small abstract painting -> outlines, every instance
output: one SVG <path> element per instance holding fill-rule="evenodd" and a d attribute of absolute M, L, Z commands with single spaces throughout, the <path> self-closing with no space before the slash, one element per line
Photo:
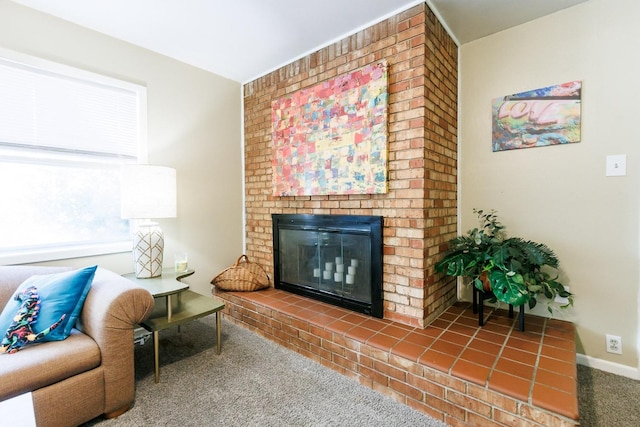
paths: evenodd
<path fill-rule="evenodd" d="M 272 140 L 273 144 L 272 165 L 273 196 L 369 194 L 387 193 L 388 74 L 386 61 L 380 61 L 312 87 L 298 91 L 272 102 Z"/>
<path fill-rule="evenodd" d="M 581 81 L 574 81 L 515 94 L 494 99 L 492 104 L 493 120 L 493 135 L 492 142 L 493 152 L 498 151 L 572 143 L 579 142 L 581 138 Z"/>

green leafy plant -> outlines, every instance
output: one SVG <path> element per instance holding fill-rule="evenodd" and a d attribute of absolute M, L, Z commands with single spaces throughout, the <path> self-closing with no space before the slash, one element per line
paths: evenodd
<path fill-rule="evenodd" d="M 573 295 L 558 281 L 557 271 L 559 264 L 558 258 L 548 246 L 518 237 L 506 237 L 505 228 L 499 220 L 495 209 L 488 212 L 474 209 L 481 225 L 471 230 L 465 235 L 457 237 L 449 241 L 449 248 L 435 267 L 436 271 L 451 276 L 471 277 L 473 286 L 484 292 L 492 292 L 496 300 L 517 306 L 527 303 L 530 308 L 536 307 L 539 296 L 545 298 L 550 312 L 554 306 L 565 308 L 573 304 Z M 556 296 L 567 298 L 568 304 L 554 304 Z"/>

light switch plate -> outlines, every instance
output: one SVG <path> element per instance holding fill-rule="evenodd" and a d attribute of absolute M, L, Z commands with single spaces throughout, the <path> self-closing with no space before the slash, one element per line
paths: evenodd
<path fill-rule="evenodd" d="M 608 155 L 606 159 L 606 176 L 626 176 L 626 155 Z"/>

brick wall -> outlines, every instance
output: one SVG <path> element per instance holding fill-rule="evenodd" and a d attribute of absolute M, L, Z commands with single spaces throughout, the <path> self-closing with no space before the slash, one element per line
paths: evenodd
<path fill-rule="evenodd" d="M 434 264 L 438 259 L 445 242 L 456 235 L 457 171 L 457 47 L 426 4 L 421 4 L 293 62 L 244 86 L 245 142 L 246 252 L 250 259 L 263 265 L 268 272 L 273 273 L 271 213 L 378 215 L 384 216 L 383 244 L 384 248 L 383 263 L 384 317 L 413 326 L 425 326 L 454 301 L 456 296 L 455 282 L 434 273 Z M 389 70 L 389 134 L 388 139 L 389 193 L 381 195 L 278 197 L 272 196 L 271 143 L 271 101 L 290 93 L 347 73 L 381 59 L 387 59 Z"/>

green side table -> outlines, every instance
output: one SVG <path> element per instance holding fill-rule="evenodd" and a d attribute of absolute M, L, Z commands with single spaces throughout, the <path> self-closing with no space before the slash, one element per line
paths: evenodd
<path fill-rule="evenodd" d="M 217 354 L 221 354 L 221 320 L 219 312 L 226 307 L 223 301 L 198 294 L 189 290 L 189 285 L 180 281 L 184 278 L 195 274 L 194 270 L 177 273 L 172 269 L 164 269 L 161 276 L 153 278 L 146 278 L 142 279 L 136 278 L 134 272 L 123 276 L 145 288 L 156 298 L 166 297 L 166 303 L 164 308 L 154 309 L 150 317 L 140 324 L 145 329 L 153 334 L 155 382 L 159 383 L 159 331 L 183 324 L 214 313 L 216 317 L 216 328 Z"/>

